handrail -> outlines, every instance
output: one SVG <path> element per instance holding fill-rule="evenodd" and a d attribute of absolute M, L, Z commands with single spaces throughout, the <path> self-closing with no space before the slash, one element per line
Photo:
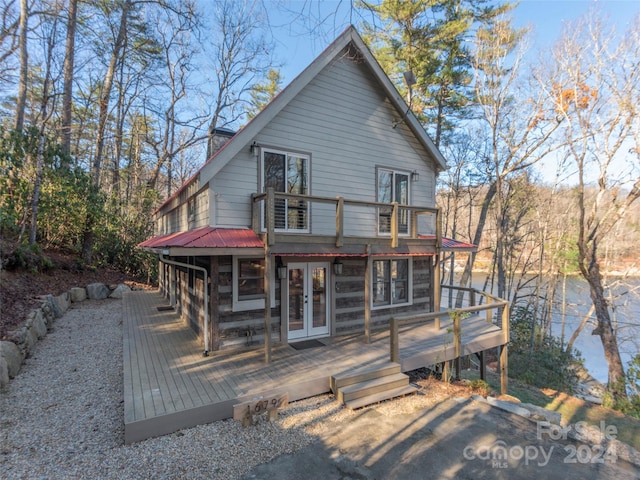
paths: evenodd
<path fill-rule="evenodd" d="M 501 323 L 500 327 L 503 333 L 503 340 L 505 345 L 509 340 L 509 301 L 495 297 L 474 289 L 464 289 L 473 291 L 474 294 L 479 294 L 491 298 L 492 302 L 482 305 L 477 305 L 415 315 L 399 316 L 392 317 L 390 321 L 390 360 L 393 362 L 399 362 L 400 357 L 399 340 L 399 327 L 419 323 L 424 323 L 430 320 L 434 320 L 434 328 L 440 331 L 440 318 L 446 316 L 452 319 L 453 323 L 454 345 L 456 353 L 456 358 L 460 358 L 461 348 L 462 326 L 461 321 L 465 313 L 473 314 L 484 311 L 489 312 L 495 310 L 502 310 Z M 488 315 L 488 319 L 492 318 Z"/>
<path fill-rule="evenodd" d="M 411 218 L 409 231 L 405 237 L 413 239 L 418 238 L 417 224 L 419 215 L 435 215 L 435 234 L 436 248 L 441 247 L 440 209 L 433 207 L 399 204 L 395 202 L 387 203 L 350 199 L 339 196 L 333 197 L 314 196 L 280 192 L 276 192 L 272 187 L 265 192 L 252 194 L 252 227 L 256 233 L 266 232 L 266 243 L 272 246 L 275 242 L 275 200 L 288 200 L 313 203 L 331 204 L 335 206 L 335 230 L 336 246 L 341 247 L 344 241 L 345 212 L 350 206 L 382 209 L 390 216 L 389 235 L 391 244 L 394 248 L 398 246 L 398 238 L 404 235 L 399 231 L 400 211 L 407 212 Z M 261 219 L 260 209 L 255 206 L 260 203 L 265 203 L 266 215 Z"/>

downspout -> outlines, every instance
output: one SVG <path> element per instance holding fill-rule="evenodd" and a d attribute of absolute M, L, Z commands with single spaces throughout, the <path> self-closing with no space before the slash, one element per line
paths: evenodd
<path fill-rule="evenodd" d="M 204 276 L 204 283 L 203 287 L 204 293 L 204 347 L 203 356 L 208 356 L 209 350 L 209 309 L 208 286 L 208 275 L 207 270 L 203 267 L 183 263 L 167 259 L 164 256 L 164 252 L 159 253 L 159 260 L 163 263 L 170 265 L 183 267 L 202 272 Z"/>

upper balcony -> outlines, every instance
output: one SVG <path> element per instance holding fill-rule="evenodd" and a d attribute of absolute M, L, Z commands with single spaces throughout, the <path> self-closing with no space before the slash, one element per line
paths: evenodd
<path fill-rule="evenodd" d="M 415 246 L 432 247 L 434 251 L 441 246 L 441 226 L 440 212 L 438 208 L 390 203 L 383 203 L 349 199 L 341 197 L 323 197 L 276 192 L 270 188 L 265 192 L 252 195 L 252 227 L 255 232 L 266 236 L 265 242 L 270 246 L 285 242 L 298 243 L 331 244 L 336 247 L 345 247 L 359 245 L 377 245 L 393 248 Z"/>

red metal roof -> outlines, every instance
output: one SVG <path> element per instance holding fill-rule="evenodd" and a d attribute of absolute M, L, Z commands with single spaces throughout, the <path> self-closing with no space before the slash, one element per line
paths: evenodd
<path fill-rule="evenodd" d="M 441 242 L 441 249 L 447 251 L 456 250 L 473 251 L 477 250 L 477 246 L 473 244 L 449 238 L 442 237 Z M 420 238 L 429 239 L 435 239 L 435 235 L 420 235 Z"/>
<path fill-rule="evenodd" d="M 263 248 L 264 244 L 257 234 L 251 230 L 247 229 L 235 229 L 206 227 L 202 227 L 194 230 L 161 236 L 154 237 L 138 244 L 138 248 L 165 248 L 174 247 L 197 248 Z"/>

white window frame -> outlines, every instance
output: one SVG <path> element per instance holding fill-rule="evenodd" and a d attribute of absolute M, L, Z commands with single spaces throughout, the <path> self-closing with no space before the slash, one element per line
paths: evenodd
<path fill-rule="evenodd" d="M 388 256 L 386 257 L 375 257 L 371 258 L 370 279 L 371 286 L 370 299 L 370 306 L 372 310 L 380 310 L 405 306 L 413 305 L 413 257 L 397 256 Z M 390 294 L 389 299 L 390 303 L 383 305 L 375 305 L 374 300 L 375 296 L 374 291 L 376 285 L 374 277 L 374 262 L 379 261 L 384 261 L 389 262 L 389 269 L 390 267 L 390 263 L 395 260 L 407 260 L 407 301 L 402 303 L 393 303 L 394 280 L 391 277 L 389 283 Z"/>
<path fill-rule="evenodd" d="M 238 261 L 241 259 L 259 259 L 264 261 L 264 257 L 252 255 L 242 255 L 238 256 L 233 256 L 232 269 L 232 307 L 234 312 L 243 311 L 265 309 L 265 302 L 264 298 L 247 300 L 239 300 L 239 287 L 238 289 L 239 272 Z M 271 298 L 271 305 L 275 307 L 275 273 L 273 269 L 269 274 L 270 278 L 269 279 L 270 285 L 272 286 L 270 294 Z"/>
<path fill-rule="evenodd" d="M 377 203 L 381 201 L 379 197 L 380 189 L 380 176 L 382 172 L 391 173 L 392 177 L 391 187 L 392 187 L 391 197 L 391 202 L 396 201 L 395 181 L 395 177 L 398 173 L 407 177 L 407 191 L 408 203 L 404 204 L 399 204 L 400 209 L 402 209 L 402 205 L 410 206 L 412 197 L 411 192 L 411 172 L 387 167 L 376 167 L 376 190 L 375 194 Z M 377 224 L 377 231 L 379 236 L 390 236 L 392 228 L 390 228 L 389 232 L 381 231 L 380 213 L 379 210 L 376 218 Z M 407 232 L 399 232 L 399 236 L 409 236 L 411 232 L 411 215 L 408 214 L 407 223 Z"/>
<path fill-rule="evenodd" d="M 311 195 L 311 154 L 305 153 L 266 147 L 261 147 L 260 152 L 260 191 L 265 192 L 265 168 L 264 161 L 265 153 L 271 153 L 284 155 L 287 160 L 290 156 L 302 158 L 306 160 L 307 191 L 306 195 Z M 311 202 L 307 202 L 306 215 L 307 213 L 306 229 L 276 228 L 274 231 L 288 233 L 310 233 L 311 215 Z M 265 202 L 261 202 L 261 228 L 263 232 L 267 230 L 264 224 L 264 218 Z M 285 212 L 287 212 L 287 208 L 285 205 Z M 283 194 L 288 192 L 279 192 Z"/>

